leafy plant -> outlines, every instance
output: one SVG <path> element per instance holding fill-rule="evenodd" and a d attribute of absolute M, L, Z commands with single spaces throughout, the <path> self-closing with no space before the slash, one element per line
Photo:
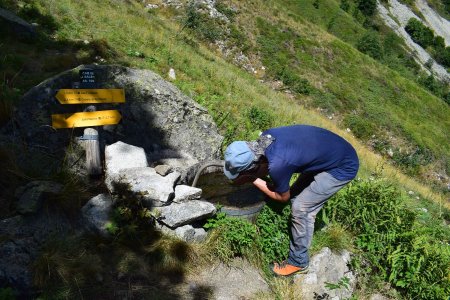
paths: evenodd
<path fill-rule="evenodd" d="M 264 206 L 257 218 L 256 225 L 258 228 L 258 236 L 257 243 L 259 248 L 264 254 L 264 259 L 266 263 L 274 261 L 281 261 L 286 258 L 289 252 L 289 232 L 291 210 L 289 205 L 283 207 L 278 205 L 275 203 L 271 203 Z"/>
<path fill-rule="evenodd" d="M 402 291 L 406 297 L 416 297 L 422 299 L 442 299 L 450 293 L 450 275 L 447 267 L 450 263 L 450 249 L 431 238 L 429 233 L 431 229 L 425 224 L 418 224 L 416 220 L 416 213 L 406 208 L 402 196 L 395 187 L 380 179 L 352 181 L 346 188 L 331 199 L 324 209 L 331 220 L 341 222 L 356 234 L 356 245 L 363 251 L 373 273 L 378 274 Z M 444 244 L 449 242 L 448 236 L 444 240 Z"/>
<path fill-rule="evenodd" d="M 249 120 L 251 129 L 254 130 L 259 130 L 263 131 L 270 128 L 273 124 L 274 122 L 274 118 L 270 113 L 263 109 L 255 106 L 252 106 L 251 108 L 247 110 L 246 115 L 247 119 Z"/>
<path fill-rule="evenodd" d="M 376 4 L 377 6 L 376 0 L 357 0 L 357 6 L 360 11 L 365 15 L 368 16 L 373 16 L 376 10 Z"/>
<path fill-rule="evenodd" d="M 338 282 L 337 283 L 333 283 L 325 282 L 325 287 L 330 290 L 333 290 L 342 288 L 349 289 L 350 283 L 349 285 L 350 280 L 349 278 L 344 276 L 345 277 L 340 278 Z"/>
<path fill-rule="evenodd" d="M 378 35 L 372 32 L 368 32 L 370 33 L 365 34 L 358 42 L 357 46 L 358 50 L 372 57 L 372 58 L 379 59 L 383 56 L 383 51 L 381 43 L 379 38 Z"/>
<path fill-rule="evenodd" d="M 211 235 L 207 242 L 213 253 L 217 255 L 220 260 L 227 261 L 236 256 L 242 256 L 248 253 L 254 244 L 256 233 L 256 227 L 246 220 L 240 218 L 228 217 L 224 212 L 219 212 L 214 218 L 210 218 L 204 226 L 207 229 L 214 229 L 215 233 Z"/>

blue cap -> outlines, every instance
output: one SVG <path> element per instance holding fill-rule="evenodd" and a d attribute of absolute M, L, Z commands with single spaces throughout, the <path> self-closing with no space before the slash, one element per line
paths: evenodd
<path fill-rule="evenodd" d="M 255 158 L 255 155 L 248 146 L 246 142 L 242 141 L 235 141 L 226 148 L 224 157 L 225 161 L 224 170 L 224 174 L 231 180 L 232 180 L 238 177 L 240 172 L 246 170 L 253 162 Z"/>

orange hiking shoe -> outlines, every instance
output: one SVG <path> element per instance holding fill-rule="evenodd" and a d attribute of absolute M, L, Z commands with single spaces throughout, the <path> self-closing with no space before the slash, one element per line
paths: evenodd
<path fill-rule="evenodd" d="M 270 265 L 270 268 L 273 273 L 278 276 L 288 276 L 296 274 L 302 274 L 307 272 L 308 270 L 308 266 L 304 267 L 300 267 L 289 264 L 287 261 L 284 261 L 279 264 L 278 263 L 274 263 Z"/>

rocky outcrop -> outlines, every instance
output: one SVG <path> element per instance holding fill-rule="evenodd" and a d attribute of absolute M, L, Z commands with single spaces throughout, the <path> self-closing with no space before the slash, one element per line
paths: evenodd
<path fill-rule="evenodd" d="M 340 253 L 333 253 L 329 248 L 325 247 L 318 253 L 311 258 L 308 273 L 304 275 L 297 275 L 294 281 L 300 285 L 300 294 L 302 295 L 302 299 L 332 299 L 336 300 L 343 299 L 347 299 L 351 297 L 356 281 L 355 277 L 348 265 L 350 261 L 350 253 L 345 250 Z"/>
<path fill-rule="evenodd" d="M 411 17 L 423 22 L 409 7 L 396 0 L 388 0 L 385 7 L 382 3 L 378 1 L 377 9 L 380 16 L 386 24 L 389 27 L 398 35 L 403 39 L 408 47 L 414 55 L 415 60 L 421 65 L 423 69 L 429 72 L 425 65 L 429 64 L 429 62 L 432 62 L 431 69 L 434 74 L 441 80 L 450 81 L 450 76 L 445 68 L 440 65 L 419 45 L 415 43 L 406 31 L 405 27 Z"/>
<path fill-rule="evenodd" d="M 120 141 L 130 145 L 143 148 L 149 165 L 166 164 L 180 171 L 202 161 L 219 158 L 222 138 L 217 132 L 217 128 L 207 110 L 185 95 L 176 87 L 151 71 L 104 65 L 98 66 L 89 65 L 76 68 L 60 74 L 41 83 L 27 92 L 16 109 L 14 120 L 1 130 L 7 141 L 21 145 L 25 143 L 28 149 L 52 154 L 51 159 L 40 161 L 42 169 L 51 174 L 65 157 L 68 164 L 80 169 L 84 165 L 82 151 L 71 158 L 68 153 L 69 145 L 76 145 L 74 137 L 83 136 L 83 128 L 54 130 L 51 126 L 51 115 L 56 114 L 80 112 L 84 109 L 79 105 L 61 105 L 55 97 L 58 90 L 78 86 L 80 69 L 89 68 L 95 70 L 99 88 L 123 88 L 125 92 L 126 102 L 122 104 L 96 104 L 96 110 L 118 109 L 122 116 L 121 124 L 98 127 L 101 146 L 110 145 Z M 24 157 L 24 164 L 28 163 Z M 77 169 L 78 174 L 83 172 Z"/>

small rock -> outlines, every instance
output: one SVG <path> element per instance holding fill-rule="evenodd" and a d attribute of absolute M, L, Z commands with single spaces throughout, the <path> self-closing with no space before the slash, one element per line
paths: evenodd
<path fill-rule="evenodd" d="M 203 191 L 199 188 L 193 187 L 185 185 L 177 185 L 175 188 L 175 197 L 173 201 L 178 203 L 184 201 L 196 199 L 200 199 L 202 192 Z"/>
<path fill-rule="evenodd" d="M 203 242 L 207 237 L 207 232 L 202 228 L 195 228 L 194 241 L 195 242 Z"/>
<path fill-rule="evenodd" d="M 175 71 L 173 68 L 170 68 L 168 75 L 171 80 L 176 80 L 176 76 Z"/>
<path fill-rule="evenodd" d="M 414 193 L 411 189 L 409 192 L 408 190 L 408 194 L 411 196 L 415 194 Z"/>
<path fill-rule="evenodd" d="M 147 9 L 157 9 L 159 6 L 155 4 L 148 4 L 144 7 Z"/>
<path fill-rule="evenodd" d="M 180 227 L 179 227 L 174 230 L 176 236 L 183 240 L 187 242 L 191 242 L 194 240 L 195 232 L 193 226 L 189 225 L 185 225 Z"/>
<path fill-rule="evenodd" d="M 351 129 L 350 128 L 346 128 L 347 133 L 348 132 L 351 132 Z"/>
<path fill-rule="evenodd" d="M 84 40 L 83 43 L 84 45 L 88 45 L 91 43 L 87 40 Z"/>
<path fill-rule="evenodd" d="M 88 201 L 81 209 L 85 223 L 84 224 L 86 230 L 90 231 L 105 237 L 109 237 L 109 232 L 107 231 L 107 227 L 109 220 L 110 214 L 112 210 L 112 200 L 109 194 L 100 194 Z"/>
<path fill-rule="evenodd" d="M 166 176 L 168 174 L 172 171 L 172 167 L 167 165 L 159 165 L 154 168 L 156 172 L 157 173 L 162 176 Z"/>
<path fill-rule="evenodd" d="M 207 218 L 215 214 L 216 210 L 215 206 L 208 202 L 197 200 L 193 200 L 188 202 L 178 203 L 172 203 L 171 205 L 159 208 L 160 214 L 159 220 L 163 223 L 172 228 L 175 228 L 187 224 L 191 223 L 197 220 Z"/>
<path fill-rule="evenodd" d="M 388 156 L 392 158 L 394 155 L 394 153 L 392 149 L 390 147 L 387 152 Z"/>

